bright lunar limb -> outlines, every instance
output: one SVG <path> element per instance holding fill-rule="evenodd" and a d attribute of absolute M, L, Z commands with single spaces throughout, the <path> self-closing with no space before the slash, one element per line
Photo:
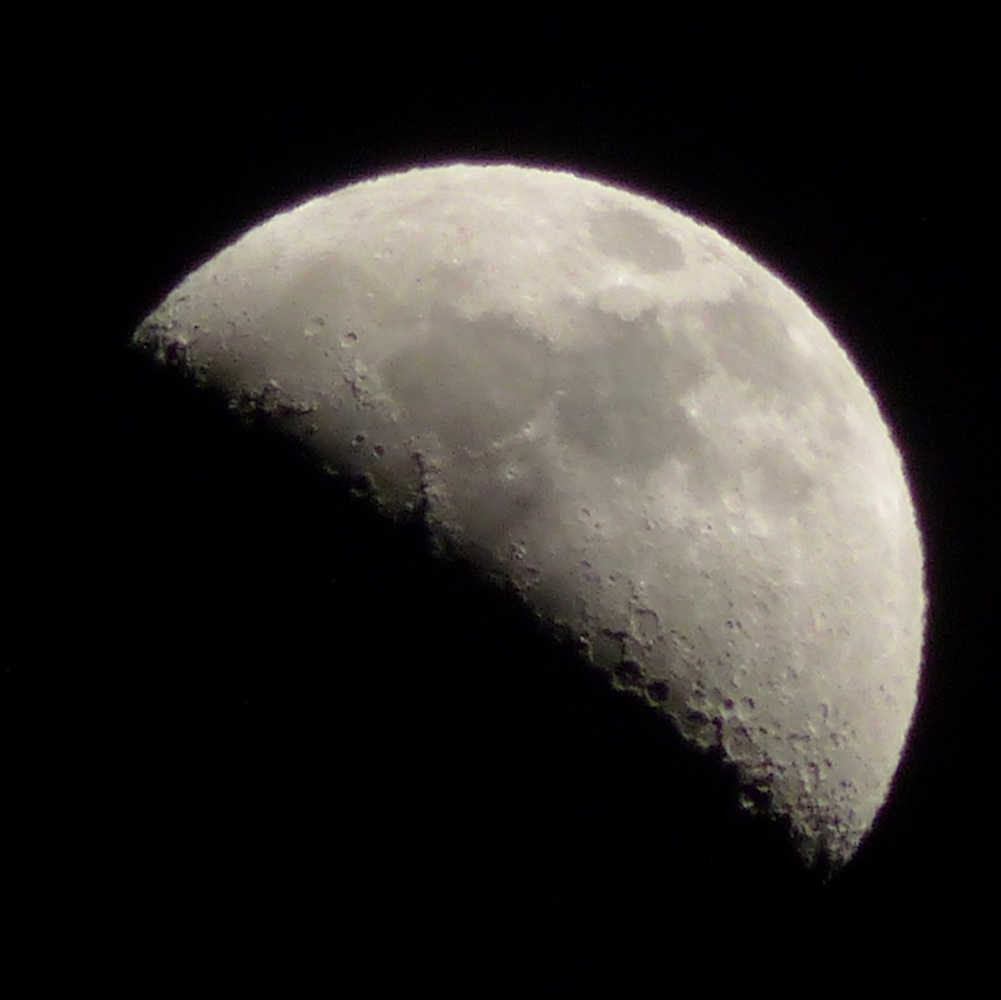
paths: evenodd
<path fill-rule="evenodd" d="M 841 865 L 852 856 L 888 794 L 911 725 L 920 673 L 926 607 L 921 543 L 901 458 L 871 392 L 824 324 L 786 285 L 718 233 L 653 200 L 570 173 L 510 165 L 451 165 L 380 176 L 316 198 L 253 229 L 191 273 L 139 327 L 134 342 L 223 391 L 237 410 L 259 413 L 306 444 L 325 469 L 365 483 L 371 500 L 390 517 L 420 517 L 441 547 L 513 588 L 538 616 L 580 645 L 581 654 L 664 713 L 692 743 L 717 752 L 738 770 L 747 803 L 787 819 L 804 860 Z"/>

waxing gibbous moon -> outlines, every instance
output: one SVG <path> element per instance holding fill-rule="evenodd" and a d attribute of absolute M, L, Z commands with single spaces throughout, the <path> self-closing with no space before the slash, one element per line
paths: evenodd
<path fill-rule="evenodd" d="M 737 769 L 747 805 L 786 819 L 804 860 L 841 865 L 851 857 L 886 799 L 906 741 L 919 683 L 926 603 L 921 541 L 900 455 L 870 390 L 823 322 L 784 283 L 715 231 L 651 199 L 566 172 L 508 165 L 452 165 L 387 174 L 314 199 L 254 228 L 191 273 L 138 328 L 134 342 L 226 394 L 234 410 L 259 414 L 304 444 L 323 468 L 358 483 L 387 518 L 419 518 L 439 548 L 512 591 L 616 684 L 642 696 L 691 742 Z"/>

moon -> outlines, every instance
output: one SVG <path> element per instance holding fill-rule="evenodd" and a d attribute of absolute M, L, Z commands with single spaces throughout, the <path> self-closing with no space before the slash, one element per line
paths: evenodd
<path fill-rule="evenodd" d="M 226 396 L 236 413 L 269 422 L 303 444 L 316 463 L 362 492 L 387 518 L 419 520 L 440 553 L 512 592 L 579 655 L 739 776 L 742 806 L 783 820 L 805 864 L 841 867 L 852 857 L 888 797 L 911 727 L 920 680 L 926 609 L 922 544 L 900 451 L 870 389 L 825 324 L 783 281 L 713 229 L 640 194 L 560 170 L 460 163 L 393 173 L 359 182 L 281 213 L 248 232 L 189 274 L 139 326 L 133 344 Z"/>

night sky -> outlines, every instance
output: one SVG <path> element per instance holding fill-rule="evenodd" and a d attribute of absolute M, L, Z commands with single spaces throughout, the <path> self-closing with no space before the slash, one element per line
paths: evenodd
<path fill-rule="evenodd" d="M 923 3 L 871 22 L 868 5 L 804 5 L 796 18 L 722 3 L 690 17 L 641 16 L 622 6 L 566 16 L 460 6 L 296 18 L 283 9 L 186 18 L 176 5 L 26 13 L 9 23 L 6 230 L 10 234 L 2 360 L 7 564 L 10 568 L 4 646 L 3 971 L 21 982 L 8 996 L 206 994 L 226 988 L 259 995 L 433 998 L 837 996 L 888 988 L 966 995 L 993 982 L 1000 866 L 990 818 L 998 780 L 996 582 L 986 574 L 998 497 L 990 469 L 1001 391 L 986 339 L 996 328 L 996 161 L 999 15 L 989 5 Z M 241 428 L 222 404 L 124 349 L 134 327 L 187 272 L 272 212 L 376 172 L 450 160 L 509 161 L 577 170 L 667 202 L 717 228 L 785 278 L 831 326 L 875 391 L 904 455 L 925 536 L 930 612 L 920 709 L 892 799 L 851 867 L 829 881 L 800 869 L 779 831 L 733 810 L 732 777 L 686 747 L 639 705 L 584 670 L 513 602 L 452 565 L 434 562 L 415 527 L 383 524 L 265 428 Z"/>

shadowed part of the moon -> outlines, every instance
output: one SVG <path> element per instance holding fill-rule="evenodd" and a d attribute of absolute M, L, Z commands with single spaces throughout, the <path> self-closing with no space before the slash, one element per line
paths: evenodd
<path fill-rule="evenodd" d="M 60 895 L 49 928 L 71 961 L 85 961 L 98 939 L 127 941 L 137 925 L 148 931 L 170 974 L 222 983 L 229 954 L 250 980 L 266 962 L 287 961 L 292 983 L 303 962 L 321 961 L 352 982 L 384 983 L 387 953 L 406 966 L 408 986 L 428 996 L 462 964 L 469 982 L 526 983 L 541 996 L 556 975 L 572 996 L 587 996 L 595 980 L 627 994 L 632 977 L 678 982 L 678 966 L 755 961 L 773 935 L 788 933 L 802 914 L 804 878 L 778 831 L 737 811 L 735 776 L 684 743 L 655 712 L 610 688 L 509 595 L 476 582 L 466 567 L 431 560 L 422 528 L 388 523 L 304 461 L 296 446 L 259 425 L 240 428 L 219 398 L 135 365 L 104 400 L 118 430 L 67 456 L 62 471 L 77 483 L 64 534 L 52 539 L 40 516 L 30 535 L 77 570 L 56 585 L 42 577 L 31 586 L 66 586 L 58 606 L 75 610 L 52 621 L 52 685 L 63 697 L 60 715 L 33 717 L 27 728 L 65 781 L 40 802 L 52 815 L 39 828 L 51 882 L 81 890 Z M 197 955 L 175 944 L 180 939 L 209 942 Z M 96 903 L 81 872 L 99 872 Z M 767 922 L 749 899 L 771 907 Z"/>
<path fill-rule="evenodd" d="M 678 241 L 672 236 L 663 232 L 644 214 L 624 208 L 613 208 L 596 212 L 590 220 L 589 229 L 594 246 L 603 254 L 628 263 L 650 273 L 679 269 L 684 263 L 684 254 Z"/>

